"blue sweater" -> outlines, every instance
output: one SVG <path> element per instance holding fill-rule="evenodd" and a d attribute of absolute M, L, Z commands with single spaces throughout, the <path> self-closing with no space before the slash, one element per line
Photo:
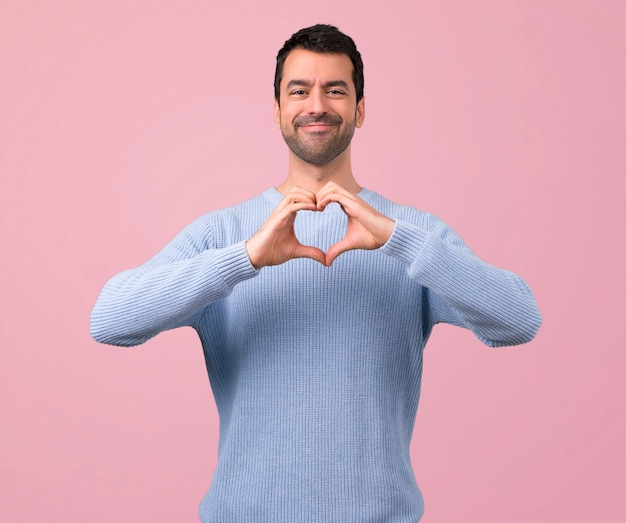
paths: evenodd
<path fill-rule="evenodd" d="M 210 489 L 200 504 L 200 519 L 206 523 L 416 523 L 423 514 L 423 500 L 411 467 L 409 448 L 420 392 L 423 348 L 435 323 L 445 322 L 471 329 L 482 342 L 492 347 L 525 343 L 533 338 L 542 320 L 531 291 L 520 277 L 479 260 L 449 227 L 430 214 L 391 202 L 364 188 L 358 196 L 397 222 L 391 237 L 380 250 L 344 252 L 329 269 L 310 259 L 298 259 L 256 271 L 249 261 L 244 245 L 283 198 L 274 188 L 246 202 L 202 216 L 182 231 L 160 253 L 140 267 L 120 273 L 106 284 L 93 310 L 91 324 L 92 337 L 103 343 L 127 346 L 140 344 L 164 330 L 186 325 L 195 328 L 201 340 L 208 373 L 220 417 L 219 458 Z M 296 217 L 295 230 L 300 242 L 326 249 L 344 235 L 347 218 L 335 203 L 322 212 L 301 211 Z"/>

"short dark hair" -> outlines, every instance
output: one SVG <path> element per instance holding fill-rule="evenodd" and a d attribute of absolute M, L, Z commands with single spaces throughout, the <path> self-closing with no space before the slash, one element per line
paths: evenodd
<path fill-rule="evenodd" d="M 333 26 L 326 24 L 318 24 L 300 30 L 291 36 L 285 43 L 278 53 L 276 60 L 276 66 L 274 82 L 274 91 L 276 100 L 280 104 L 280 84 L 283 74 L 284 62 L 291 51 L 298 48 L 320 53 L 344 54 L 348 56 L 353 64 L 352 79 L 355 86 L 357 103 L 363 98 L 364 88 L 363 61 L 352 38 L 343 33 Z"/>

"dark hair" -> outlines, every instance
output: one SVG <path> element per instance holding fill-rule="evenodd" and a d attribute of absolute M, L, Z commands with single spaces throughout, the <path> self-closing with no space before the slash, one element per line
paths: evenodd
<path fill-rule="evenodd" d="M 319 53 L 345 54 L 349 57 L 353 65 L 352 78 L 356 91 L 357 102 L 363 98 L 364 85 L 363 64 L 360 54 L 353 40 L 333 26 L 325 24 L 319 24 L 299 30 L 288 39 L 278 53 L 276 60 L 276 66 L 274 84 L 275 99 L 280 103 L 280 83 L 282 79 L 284 63 L 290 52 L 294 49 L 299 48 Z"/>

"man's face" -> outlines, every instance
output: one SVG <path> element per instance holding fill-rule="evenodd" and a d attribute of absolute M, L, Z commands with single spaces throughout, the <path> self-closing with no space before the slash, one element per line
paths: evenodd
<path fill-rule="evenodd" d="M 319 165 L 328 163 L 344 153 L 350 144 L 355 128 L 362 125 L 364 117 L 364 100 L 356 101 L 355 87 L 352 78 L 353 64 L 347 55 L 339 54 L 317 53 L 302 49 L 293 49 L 285 60 L 280 88 L 280 105 L 275 101 L 274 110 L 276 123 L 292 153 L 306 162 Z"/>

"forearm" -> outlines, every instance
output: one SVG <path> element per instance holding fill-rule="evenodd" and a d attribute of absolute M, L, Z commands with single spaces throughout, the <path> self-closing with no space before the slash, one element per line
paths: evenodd
<path fill-rule="evenodd" d="M 91 318 L 91 334 L 96 341 L 114 345 L 130 346 L 141 344 L 162 331 L 184 325 L 191 325 L 195 316 L 212 303 L 229 295 L 236 284 L 255 275 L 257 271 L 251 265 L 244 246 L 242 242 L 222 249 L 209 249 L 189 258 L 162 264 L 149 264 L 117 274 L 104 287 L 92 311 Z"/>
<path fill-rule="evenodd" d="M 433 322 L 448 321 L 460 324 L 472 330 L 479 339 L 490 346 L 516 345 L 530 341 L 535 335 L 541 323 L 541 316 L 532 292 L 524 280 L 515 274 L 488 264 L 479 259 L 454 236 L 453 242 L 443 238 L 439 231 L 428 231 L 404 222 L 398 222 L 390 240 L 383 248 L 384 252 L 402 261 L 407 267 L 407 274 L 439 298 L 431 303 Z M 448 317 L 447 306 L 454 314 L 454 318 Z"/>

